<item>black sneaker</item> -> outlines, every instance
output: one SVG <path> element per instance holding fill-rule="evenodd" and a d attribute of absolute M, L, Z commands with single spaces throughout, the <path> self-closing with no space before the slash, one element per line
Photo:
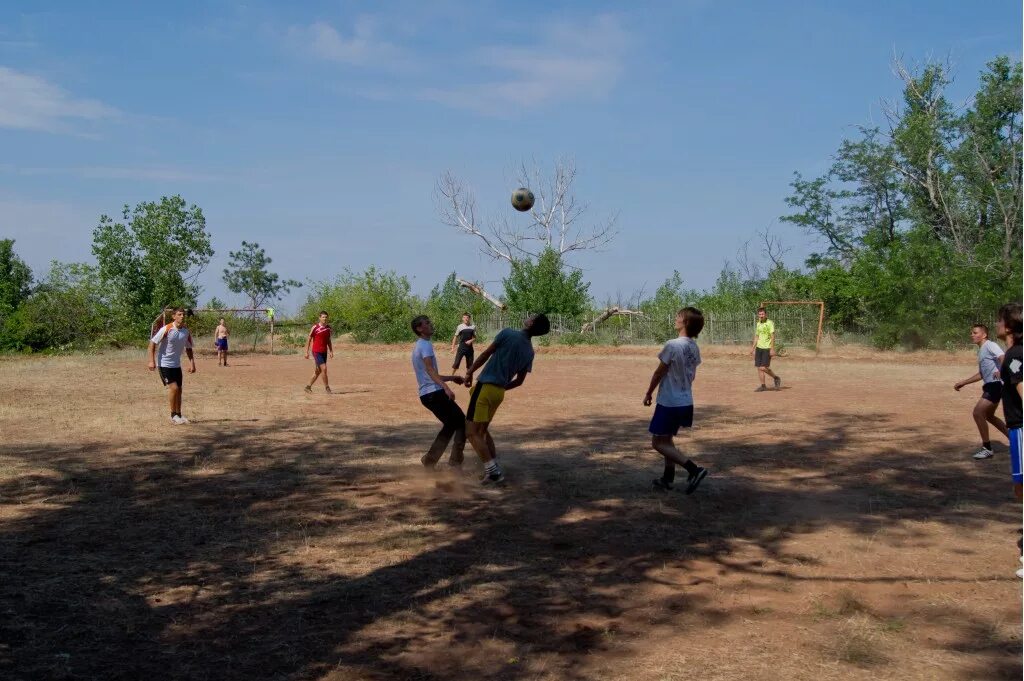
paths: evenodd
<path fill-rule="evenodd" d="M 667 492 L 673 490 L 674 486 L 670 483 L 666 482 L 663 478 L 659 478 L 652 481 L 652 485 L 655 490 Z"/>
<path fill-rule="evenodd" d="M 685 494 L 691 494 L 696 490 L 700 483 L 708 474 L 708 470 L 703 467 L 699 467 L 696 473 L 692 475 L 688 478 Z"/>
<path fill-rule="evenodd" d="M 491 485 L 504 482 L 505 478 L 503 471 L 499 470 L 494 473 L 485 473 L 480 482 L 484 485 Z"/>
<path fill-rule="evenodd" d="M 307 393 L 312 393 L 312 388 L 309 384 L 304 387 L 304 391 Z"/>
<path fill-rule="evenodd" d="M 766 386 L 762 384 L 757 388 L 756 388 L 754 392 L 762 392 L 767 391 L 767 390 Z"/>
<path fill-rule="evenodd" d="M 778 376 L 774 377 L 774 386 L 775 390 L 779 390 L 781 388 L 782 384 L 782 379 Z"/>

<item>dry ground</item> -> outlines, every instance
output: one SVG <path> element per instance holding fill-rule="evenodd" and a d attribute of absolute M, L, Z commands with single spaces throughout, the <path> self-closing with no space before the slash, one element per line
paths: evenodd
<path fill-rule="evenodd" d="M 302 393 L 311 366 L 299 356 L 238 356 L 227 370 L 202 355 L 197 376 L 186 378 L 184 411 L 192 426 L 167 425 L 163 389 L 138 354 L 0 361 L 0 677 L 7 679 L 383 679 L 677 680 L 708 679 L 1021 679 L 1021 582 L 1014 575 L 1021 506 L 1012 503 L 1005 446 L 990 461 L 971 461 L 977 438 L 969 414 L 978 386 L 954 394 L 951 384 L 974 371 L 970 353 L 900 356 L 836 350 L 820 357 L 799 353 L 776 363 L 787 384 L 783 391 L 754 395 L 755 374 L 748 358 L 709 347 L 696 384 L 697 426 L 680 444 L 713 472 L 696 495 L 655 493 L 649 485 L 662 466 L 649 447 L 642 396 L 655 362 L 653 348 L 543 352 L 524 388 L 509 393 L 493 429 L 509 482 L 498 492 L 482 491 L 471 476 L 449 488 L 424 475 L 417 461 L 438 427 L 418 402 L 405 349 L 344 347 L 330 366 L 336 395 Z"/>

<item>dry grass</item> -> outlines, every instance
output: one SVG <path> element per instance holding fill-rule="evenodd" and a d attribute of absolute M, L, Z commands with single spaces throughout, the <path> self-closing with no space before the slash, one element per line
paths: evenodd
<path fill-rule="evenodd" d="M 755 396 L 753 368 L 732 350 L 709 348 L 697 381 L 697 427 L 679 443 L 713 473 L 695 496 L 655 494 L 648 486 L 661 467 L 649 449 L 642 395 L 655 362 L 652 349 L 544 349 L 526 386 L 510 393 L 493 428 L 510 480 L 500 492 L 480 490 L 471 478 L 440 482 L 423 474 L 417 462 L 437 427 L 418 403 L 405 349 L 344 347 L 330 368 L 335 395 L 301 393 L 310 368 L 299 356 L 239 355 L 229 370 L 202 355 L 199 375 L 186 378 L 185 412 L 195 423 L 185 428 L 165 424 L 164 392 L 137 353 L 0 361 L 0 677 L 14 679 L 532 679 L 922 679 L 1021 678 L 1021 597 L 1014 546 L 1021 510 L 1011 502 L 1003 451 L 986 463 L 971 461 L 973 395 L 953 393 L 951 384 L 972 366 L 966 355 L 922 364 L 919 356 L 798 356 L 778 362 L 787 389 Z"/>

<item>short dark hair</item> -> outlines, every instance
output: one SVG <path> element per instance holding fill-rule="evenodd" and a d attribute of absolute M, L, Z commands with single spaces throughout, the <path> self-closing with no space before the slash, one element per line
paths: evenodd
<path fill-rule="evenodd" d="M 546 315 L 542 313 L 531 316 L 532 322 L 527 330 L 529 336 L 533 337 L 546 335 L 550 330 L 550 322 Z"/>
<path fill-rule="evenodd" d="M 1020 343 L 1022 339 L 1022 307 L 1020 303 L 1013 302 L 1005 304 L 1000 308 L 998 316 L 999 320 L 1003 323 L 1005 328 L 1010 332 L 1013 337 L 1015 345 Z"/>
<path fill-rule="evenodd" d="M 183 307 L 174 307 L 172 310 L 172 316 L 178 312 L 186 313 L 186 309 Z"/>
<path fill-rule="evenodd" d="M 678 310 L 677 315 L 683 318 L 685 332 L 687 336 L 694 339 L 698 337 L 704 326 L 705 322 L 703 314 L 698 308 L 688 306 Z"/>
<path fill-rule="evenodd" d="M 418 336 L 420 335 L 419 330 L 420 326 L 424 323 L 430 320 L 429 316 L 425 315 L 418 315 L 412 319 L 411 324 L 411 328 L 414 333 Z"/>
<path fill-rule="evenodd" d="M 757 312 L 763 312 L 767 313 L 767 311 L 765 307 L 762 306 L 757 309 Z"/>
<path fill-rule="evenodd" d="M 323 310 L 321 310 L 320 312 L 319 310 L 318 316 L 322 315 L 326 315 L 329 316 L 329 314 L 327 311 Z"/>
<path fill-rule="evenodd" d="M 974 323 L 971 328 L 976 329 L 974 328 L 981 329 L 985 334 L 988 338 L 990 335 L 987 325 L 980 323 Z"/>
<path fill-rule="evenodd" d="M 462 313 L 462 316 L 471 317 L 472 317 L 472 314 L 470 312 L 466 311 Z"/>

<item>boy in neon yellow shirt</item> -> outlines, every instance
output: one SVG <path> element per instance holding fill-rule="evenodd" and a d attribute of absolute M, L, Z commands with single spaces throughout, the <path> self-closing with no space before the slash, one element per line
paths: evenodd
<path fill-rule="evenodd" d="M 757 322 L 750 353 L 754 358 L 754 363 L 758 370 L 760 381 L 760 385 L 754 392 L 762 392 L 768 390 L 766 386 L 766 375 L 773 378 L 775 390 L 781 389 L 782 381 L 770 368 L 771 358 L 775 356 L 775 330 L 774 323 L 768 319 L 765 308 L 761 307 L 757 311 Z"/>

